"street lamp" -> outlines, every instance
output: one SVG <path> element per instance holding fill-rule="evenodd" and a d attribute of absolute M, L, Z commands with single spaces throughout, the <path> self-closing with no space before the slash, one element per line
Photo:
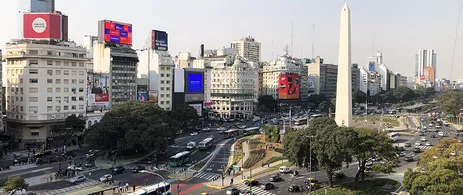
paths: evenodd
<path fill-rule="evenodd" d="M 316 136 L 305 136 L 309 138 L 309 160 L 310 158 L 309 165 L 309 177 L 310 179 L 310 175 L 312 171 L 312 138 Z M 310 195 L 312 191 L 311 187 L 311 183 L 309 183 L 310 187 L 309 188 L 309 193 Z M 315 180 L 316 178 L 316 171 L 315 173 Z"/>

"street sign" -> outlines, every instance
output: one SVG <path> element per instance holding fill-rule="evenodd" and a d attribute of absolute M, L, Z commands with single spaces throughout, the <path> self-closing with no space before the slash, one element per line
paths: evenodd
<path fill-rule="evenodd" d="M 235 165 L 233 165 L 233 169 L 235 170 L 239 170 L 239 166 Z"/>

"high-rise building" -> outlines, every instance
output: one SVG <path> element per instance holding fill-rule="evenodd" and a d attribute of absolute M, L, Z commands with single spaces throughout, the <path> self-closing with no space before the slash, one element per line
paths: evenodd
<path fill-rule="evenodd" d="M 2 87 L 0 90 L 0 100 L 1 104 L 0 105 L 0 109 L 2 112 L 2 116 L 0 118 L 0 132 L 4 132 L 5 128 L 5 126 L 3 122 L 3 116 L 4 104 L 3 106 L 4 98 L 3 81 L 3 70 L 2 55 L 2 51 L 0 48 L 0 83 Z"/>
<path fill-rule="evenodd" d="M 28 12 L 44 12 L 53 13 L 55 10 L 55 0 L 18 0 L 18 5 L 19 11 L 23 13 Z"/>
<path fill-rule="evenodd" d="M 424 73 L 427 66 L 434 68 L 434 75 L 436 72 L 437 59 L 437 55 L 433 49 L 420 49 L 416 55 L 415 70 L 415 76 L 417 79 L 418 80 L 424 80 L 425 78 Z M 435 78 L 436 78 L 435 74 L 434 77 Z"/>
<path fill-rule="evenodd" d="M 193 66 L 193 61 L 195 60 L 194 56 L 193 58 L 189 52 L 180 52 L 175 58 L 175 64 L 176 68 L 180 69 L 187 68 L 192 68 Z"/>
<path fill-rule="evenodd" d="M 205 78 L 205 69 L 187 68 L 181 69 L 174 69 L 174 72 L 173 101 L 174 106 L 181 104 L 187 104 L 197 110 L 198 116 L 203 116 L 204 99 L 205 91 L 204 93 L 205 82 L 204 84 Z"/>
<path fill-rule="evenodd" d="M 255 62 L 260 62 L 261 56 L 261 45 L 260 43 L 255 41 L 255 40 L 252 36 L 248 36 L 236 41 L 231 42 L 231 48 L 236 48 L 238 51 L 238 55 L 250 61 Z"/>
<path fill-rule="evenodd" d="M 70 114 L 82 117 L 85 116 L 86 108 L 85 96 L 86 94 L 86 69 L 85 64 L 87 60 L 85 49 L 77 46 L 72 42 L 60 42 L 29 40 L 18 40 L 7 44 L 5 57 L 6 63 L 6 75 L 7 79 L 6 88 L 6 98 L 8 131 L 12 133 L 16 138 L 21 139 L 23 144 L 32 148 L 37 147 L 44 147 L 48 136 L 51 136 L 50 131 L 50 126 L 64 121 Z"/>

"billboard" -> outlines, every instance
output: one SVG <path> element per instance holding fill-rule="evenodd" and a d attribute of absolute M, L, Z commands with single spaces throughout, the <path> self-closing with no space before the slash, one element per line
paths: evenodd
<path fill-rule="evenodd" d="M 104 110 L 109 110 L 110 108 L 109 98 L 110 96 L 109 79 L 109 75 L 107 74 L 89 73 L 87 75 L 87 95 L 88 93 L 87 102 L 87 111 Z"/>
<path fill-rule="evenodd" d="M 152 33 L 151 38 L 152 36 L 152 46 L 154 49 L 155 50 L 168 51 L 168 34 L 164 31 L 153 30 Z"/>
<path fill-rule="evenodd" d="M 148 92 L 149 98 L 149 102 L 152 103 L 158 104 L 158 91 L 156 90 L 151 90 Z"/>
<path fill-rule="evenodd" d="M 140 101 L 148 101 L 148 96 L 147 85 L 137 85 L 137 100 Z"/>
<path fill-rule="evenodd" d="M 279 77 L 278 95 L 279 99 L 299 99 L 300 83 L 300 79 L 299 75 L 295 74 L 280 74 Z"/>
<path fill-rule="evenodd" d="M 315 85 L 317 77 L 318 76 L 313 76 L 309 75 L 308 78 L 308 92 L 311 93 L 315 92 Z"/>
<path fill-rule="evenodd" d="M 62 40 L 62 16 L 57 14 L 49 13 L 25 13 L 23 16 L 23 37 L 26 39 L 47 39 Z"/>
<path fill-rule="evenodd" d="M 200 72 L 187 72 L 186 75 L 186 81 L 187 81 L 186 85 L 186 89 L 187 93 L 204 93 L 204 89 L 203 91 L 204 85 L 204 77 L 203 79 L 204 74 Z"/>
<path fill-rule="evenodd" d="M 132 25 L 123 23 L 106 20 L 104 20 L 99 22 L 99 26 L 100 30 L 99 39 L 101 42 L 112 43 L 124 44 L 128 45 L 132 45 Z"/>

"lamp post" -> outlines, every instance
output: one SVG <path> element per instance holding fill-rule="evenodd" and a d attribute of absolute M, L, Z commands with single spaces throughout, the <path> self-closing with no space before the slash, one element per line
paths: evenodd
<path fill-rule="evenodd" d="M 309 178 L 310 178 L 312 170 L 312 138 L 316 136 L 305 136 L 309 138 L 309 160 L 310 158 L 309 165 Z M 311 187 L 311 183 L 309 183 L 309 193 L 310 195 L 312 191 Z M 315 180 L 316 178 L 316 171 L 315 173 Z"/>

